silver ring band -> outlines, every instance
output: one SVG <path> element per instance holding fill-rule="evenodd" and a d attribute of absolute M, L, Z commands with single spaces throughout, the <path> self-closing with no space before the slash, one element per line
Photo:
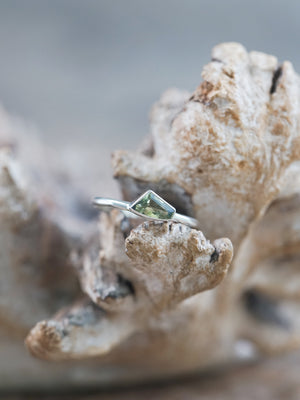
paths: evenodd
<path fill-rule="evenodd" d="M 196 219 L 177 213 L 175 208 L 150 189 L 148 190 L 136 200 L 132 202 L 122 201 L 100 197 L 94 197 L 93 204 L 97 207 L 103 209 L 110 207 L 116 208 L 120 210 L 130 217 L 141 217 L 150 220 L 163 221 L 170 220 L 182 223 L 191 227 L 197 227 L 198 224 Z"/>

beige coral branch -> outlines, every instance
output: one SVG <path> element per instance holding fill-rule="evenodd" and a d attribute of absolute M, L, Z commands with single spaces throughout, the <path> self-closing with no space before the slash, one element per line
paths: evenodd
<path fill-rule="evenodd" d="M 68 309 L 61 311 L 53 320 L 39 322 L 31 331 L 26 340 L 26 343 L 33 355 L 49 360 L 80 359 L 93 356 L 93 357 L 105 354 L 127 337 L 132 332 L 133 328 L 129 319 L 125 317 L 113 315 L 109 316 L 99 308 L 95 306 L 92 302 L 86 300 L 76 304 Z"/>
<path fill-rule="evenodd" d="M 202 233 L 181 224 L 169 222 L 155 223 L 146 222 L 131 231 L 125 242 L 119 235 L 122 231 L 111 223 L 110 227 L 116 241 L 122 240 L 124 255 L 125 250 L 132 263 L 127 262 L 117 266 L 106 258 L 110 249 L 103 249 L 98 259 L 85 258 L 80 276 L 83 289 L 91 298 L 96 305 L 90 304 L 71 308 L 52 320 L 39 323 L 33 328 L 26 341 L 27 345 L 33 354 L 46 359 L 84 358 L 90 355 L 98 356 L 106 353 L 135 332 L 147 330 L 149 325 L 154 324 L 158 314 L 176 306 L 181 301 L 196 294 L 212 288 L 219 284 L 226 274 L 232 258 L 232 245 L 228 239 L 218 239 L 212 244 L 204 238 Z M 107 220 L 116 222 L 123 218 L 120 213 L 113 213 Z"/>
<path fill-rule="evenodd" d="M 130 236 L 126 240 L 126 253 L 133 262 L 136 276 L 137 288 L 147 294 L 156 308 L 164 310 L 174 306 L 184 299 L 206 290 L 211 289 L 221 282 L 228 270 L 232 257 L 232 243 L 227 239 L 219 239 L 212 244 L 206 240 L 202 233 L 181 224 L 169 222 L 161 222 L 157 223 L 145 223 L 131 232 Z"/>

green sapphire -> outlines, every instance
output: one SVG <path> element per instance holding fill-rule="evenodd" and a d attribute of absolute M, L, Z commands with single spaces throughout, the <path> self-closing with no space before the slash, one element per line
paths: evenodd
<path fill-rule="evenodd" d="M 130 208 L 136 212 L 136 213 L 141 214 L 149 218 L 164 220 L 167 220 L 172 218 L 176 211 L 174 207 L 173 207 L 154 192 L 149 190 L 134 202 L 132 203 Z"/>

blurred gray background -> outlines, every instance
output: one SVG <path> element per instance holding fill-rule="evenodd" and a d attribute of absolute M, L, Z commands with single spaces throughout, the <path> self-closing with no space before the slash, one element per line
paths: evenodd
<path fill-rule="evenodd" d="M 292 61 L 296 69 L 300 71 L 299 33 L 300 0 L 254 0 L 250 1 L 236 0 L 38 0 L 0 0 L 0 100 L 8 111 L 34 123 L 43 139 L 55 145 L 67 145 L 75 142 L 101 146 L 110 150 L 114 148 L 133 148 L 148 130 L 148 112 L 151 105 L 166 88 L 174 86 L 191 90 L 200 83 L 202 66 L 209 61 L 211 47 L 222 41 L 238 41 L 244 44 L 248 50 L 258 50 L 277 55 L 280 61 L 287 59 Z"/>

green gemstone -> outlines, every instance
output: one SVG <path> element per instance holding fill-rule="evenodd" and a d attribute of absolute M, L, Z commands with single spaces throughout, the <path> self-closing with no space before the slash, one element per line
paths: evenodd
<path fill-rule="evenodd" d="M 134 202 L 132 203 L 131 208 L 138 213 L 154 219 L 165 219 L 167 220 L 172 218 L 176 211 L 174 207 L 173 207 L 155 193 L 152 191 L 147 191 L 144 195 Z"/>

